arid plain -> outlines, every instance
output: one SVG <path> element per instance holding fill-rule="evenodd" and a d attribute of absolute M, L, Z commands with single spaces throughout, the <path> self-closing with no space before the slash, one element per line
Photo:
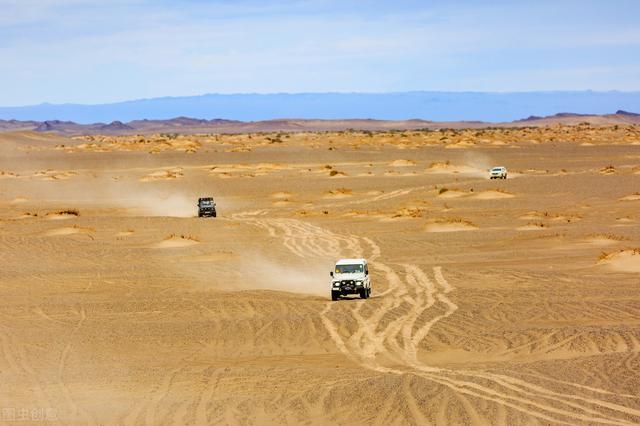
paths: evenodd
<path fill-rule="evenodd" d="M 49 409 L 51 423 L 68 424 L 639 424 L 640 412 L 640 126 L 557 125 L 552 127 L 389 132 L 306 132 L 286 134 L 102 136 L 66 137 L 34 132 L 0 133 L 0 407 L 18 410 Z M 330 302 L 329 272 L 338 257 L 365 257 L 371 262 L 373 297 Z M 198 196 L 215 196 L 220 215 L 215 219 L 195 218 Z M 488 180 L 488 167 L 503 165 L 509 169 L 508 180 Z"/>

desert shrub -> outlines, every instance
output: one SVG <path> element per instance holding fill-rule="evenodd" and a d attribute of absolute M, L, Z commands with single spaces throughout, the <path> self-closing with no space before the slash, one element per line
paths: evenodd
<path fill-rule="evenodd" d="M 79 216 L 80 214 L 78 210 L 76 209 L 63 209 L 65 210 L 60 210 L 52 213 L 52 214 L 63 215 L 68 215 Z"/>

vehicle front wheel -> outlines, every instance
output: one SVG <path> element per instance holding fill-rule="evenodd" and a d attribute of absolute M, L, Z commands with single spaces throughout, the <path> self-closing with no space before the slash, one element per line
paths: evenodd
<path fill-rule="evenodd" d="M 338 292 L 332 291 L 331 293 L 331 297 L 332 301 L 337 301 L 339 299 L 340 293 Z"/>

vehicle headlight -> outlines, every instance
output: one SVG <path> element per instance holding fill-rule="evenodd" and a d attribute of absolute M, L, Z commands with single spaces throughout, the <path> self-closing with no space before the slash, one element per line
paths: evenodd
<path fill-rule="evenodd" d="M 337 287 L 341 284 L 340 283 L 339 281 L 335 281 L 334 283 L 333 281 L 333 286 Z"/>
<path fill-rule="evenodd" d="M 361 286 L 363 283 L 363 281 L 356 281 L 356 285 Z"/>

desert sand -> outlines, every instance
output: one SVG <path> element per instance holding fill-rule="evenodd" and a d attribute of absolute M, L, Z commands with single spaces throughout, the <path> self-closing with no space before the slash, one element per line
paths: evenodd
<path fill-rule="evenodd" d="M 53 424 L 583 424 L 628 425 L 640 423 L 640 186 L 640 127 L 579 125 L 533 128 L 387 132 L 348 132 L 226 135 L 66 136 L 21 131 L 0 133 L 0 316 L 0 407 L 47 409 Z M 330 302 L 329 272 L 337 258 L 363 256 L 371 263 L 373 297 Z M 195 217 L 198 196 L 215 196 L 219 215 L 217 219 Z M 509 180 L 488 180 L 487 169 L 500 164 L 509 168 Z"/>

